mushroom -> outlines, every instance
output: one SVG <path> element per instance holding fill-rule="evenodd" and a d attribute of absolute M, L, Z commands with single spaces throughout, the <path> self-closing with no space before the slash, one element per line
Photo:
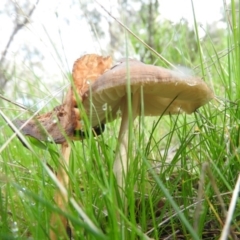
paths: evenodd
<path fill-rule="evenodd" d="M 15 125 L 20 128 L 23 134 L 29 136 L 33 137 L 41 141 L 52 141 L 58 144 L 61 144 L 61 152 L 60 163 L 57 172 L 57 179 L 63 186 L 67 187 L 69 183 L 69 179 L 66 170 L 68 168 L 71 149 L 67 140 L 76 140 L 84 138 L 84 132 L 81 131 L 82 127 L 80 122 L 81 118 L 77 104 L 77 103 L 82 101 L 82 96 L 88 89 L 90 85 L 89 83 L 93 83 L 98 77 L 111 67 L 112 61 L 110 57 L 104 57 L 94 54 L 87 54 L 77 60 L 74 64 L 72 73 L 74 86 L 69 89 L 62 105 L 56 107 L 50 112 L 38 116 L 30 120 L 18 120 L 14 121 Z M 71 235 L 70 227 L 68 225 L 68 220 L 62 216 L 59 218 L 58 214 L 52 214 L 51 219 L 51 226 L 59 227 L 57 230 L 57 234 L 52 228 L 50 232 L 50 239 L 53 240 L 58 239 L 59 234 L 62 235 L 63 231 L 67 231 L 67 234 Z M 68 196 L 57 191 L 54 197 L 56 204 L 64 211 L 68 198 Z M 94 130 L 97 134 L 101 134 L 102 127 L 97 126 Z M 64 230 L 61 227 L 64 226 Z"/>
<path fill-rule="evenodd" d="M 98 55 L 94 54 L 88 54 L 76 60 L 73 66 L 72 74 L 73 78 L 73 83 L 74 87 L 69 89 L 63 102 L 63 104 L 56 107 L 51 111 L 45 114 L 39 115 L 34 118 L 30 120 L 15 120 L 14 123 L 17 127 L 21 128 L 21 130 L 24 135 L 33 137 L 41 141 L 50 141 L 60 144 L 66 142 L 66 138 L 72 140 L 76 140 L 80 139 L 84 137 L 84 132 L 81 131 L 82 127 L 80 121 L 81 119 L 77 104 L 77 100 L 81 102 L 83 93 L 87 91 L 90 85 L 101 75 L 108 69 L 112 66 L 112 61 L 110 57 L 102 57 Z M 96 133 L 101 133 L 99 126 L 94 129 Z M 78 99 L 74 96 L 77 95 Z"/>
<path fill-rule="evenodd" d="M 82 96 L 82 102 L 88 116 L 90 116 L 92 127 L 98 126 L 100 123 L 104 123 L 116 119 L 120 110 L 122 117 L 118 140 L 119 147 L 115 157 L 114 166 L 114 171 L 119 187 L 124 189 L 125 183 L 124 177 L 127 173 L 128 163 L 127 155 L 128 145 L 129 113 L 133 122 L 138 115 L 142 114 L 145 116 L 159 116 L 169 114 L 178 114 L 183 112 L 190 114 L 213 98 L 215 97 L 212 91 L 201 78 L 187 75 L 181 72 L 170 70 L 160 67 L 145 64 L 136 60 L 125 59 L 107 71 L 102 75 L 91 85 L 91 89 Z M 143 101 L 143 106 L 144 112 L 141 112 L 140 100 Z M 128 104 L 130 102 L 131 111 L 130 112 Z"/>

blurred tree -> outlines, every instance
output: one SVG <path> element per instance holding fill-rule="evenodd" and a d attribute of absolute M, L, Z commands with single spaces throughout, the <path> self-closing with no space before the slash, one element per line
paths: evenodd
<path fill-rule="evenodd" d="M 13 24 L 14 26 L 11 35 L 10 35 L 4 50 L 3 51 L 1 55 L 0 62 L 0 89 L 3 89 L 8 81 L 10 76 L 13 74 L 14 70 L 14 66 L 13 65 L 11 69 L 11 63 L 8 61 L 6 61 L 6 56 L 10 47 L 13 42 L 14 39 L 20 30 L 24 28 L 29 22 L 32 15 L 35 10 L 39 0 L 37 0 L 35 4 L 31 4 L 30 5 L 28 1 L 21 2 L 21 6 L 20 7 L 19 2 L 15 1 L 9 1 L 9 2 L 5 4 L 5 10 L 8 15 L 10 20 L 12 15 L 13 17 Z"/>
<path fill-rule="evenodd" d="M 168 20 L 161 19 L 160 10 L 161 2 L 157 0 L 144 0 L 140 1 L 132 0 L 118 0 L 116 9 L 116 2 L 112 3 L 114 6 L 109 5 L 108 10 L 111 14 L 113 16 L 121 21 L 147 44 L 172 62 L 183 65 L 188 65 L 196 60 L 198 53 L 197 43 L 195 40 L 195 35 L 194 30 L 190 28 L 187 21 L 183 19 L 178 24 L 173 24 Z M 109 48 L 108 53 L 113 56 L 126 56 L 126 38 L 124 33 L 125 31 L 114 19 L 110 17 L 95 4 L 90 9 L 88 4 L 81 4 L 81 9 L 83 9 L 91 26 L 94 26 L 93 33 L 102 38 L 109 39 Z M 129 56 L 134 55 L 139 57 L 141 61 L 148 63 L 153 63 L 157 58 L 153 55 L 151 51 L 141 44 L 135 37 L 130 34 L 128 34 L 130 41 L 128 42 L 129 52 Z M 108 31 L 102 31 L 102 27 L 103 20 L 107 26 Z M 96 22 L 96 25 L 91 24 Z M 183 43 L 185 43 L 181 46 L 178 46 Z"/>

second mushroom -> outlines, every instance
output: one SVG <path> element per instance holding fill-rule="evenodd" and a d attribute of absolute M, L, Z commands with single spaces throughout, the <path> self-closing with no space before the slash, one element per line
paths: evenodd
<path fill-rule="evenodd" d="M 129 122 L 134 120 L 138 115 L 151 116 L 159 116 L 169 114 L 178 114 L 183 112 L 190 114 L 215 97 L 212 91 L 201 78 L 190 76 L 179 71 L 170 70 L 160 67 L 145 64 L 136 60 L 126 59 L 111 68 L 102 75 L 92 84 L 90 89 L 83 95 L 83 106 L 91 120 L 92 127 L 98 126 L 99 124 L 108 122 L 117 118 L 120 110 L 122 118 L 118 139 L 118 145 L 114 165 L 114 171 L 119 187 L 124 190 L 126 173 L 128 168 L 128 136 Z M 140 99 L 143 104 L 140 104 Z"/>

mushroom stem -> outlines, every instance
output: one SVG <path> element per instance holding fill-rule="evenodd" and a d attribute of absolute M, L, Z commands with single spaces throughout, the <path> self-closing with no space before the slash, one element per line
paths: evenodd
<path fill-rule="evenodd" d="M 71 150 L 71 148 L 67 142 L 64 142 L 61 146 L 61 153 L 62 153 L 61 157 L 59 161 L 59 166 L 56 174 L 57 176 L 58 181 L 67 189 L 69 184 L 69 179 L 68 175 L 66 171 L 68 169 Z M 52 228 L 50 231 L 50 239 L 53 240 L 58 239 L 58 237 L 63 235 L 67 233 L 67 234 L 71 235 L 71 231 L 69 226 L 68 221 L 64 216 L 59 216 L 59 214 L 55 213 L 54 212 L 51 216 L 51 223 L 50 223 Z M 54 198 L 56 204 L 63 212 L 66 208 L 66 207 L 68 200 L 68 195 L 63 195 L 58 189 L 55 193 Z M 61 232 L 58 231 L 62 228 Z"/>
<path fill-rule="evenodd" d="M 122 111 L 122 118 L 118 139 L 118 147 L 115 158 L 113 169 L 117 182 L 121 192 L 122 198 L 123 196 L 123 192 L 124 192 L 126 176 L 128 171 L 129 163 L 128 159 L 129 153 L 128 155 L 129 137 L 129 127 L 131 126 L 131 122 L 133 123 L 135 118 L 138 116 L 139 112 L 139 107 L 140 97 L 139 90 L 138 90 L 133 94 L 131 96 L 131 108 L 128 107 L 128 100 L 127 96 L 123 98 Z"/>

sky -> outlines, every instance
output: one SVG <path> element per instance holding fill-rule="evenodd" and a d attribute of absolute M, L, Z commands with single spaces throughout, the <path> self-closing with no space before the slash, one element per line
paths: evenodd
<path fill-rule="evenodd" d="M 92 36 L 89 26 L 84 19 L 81 19 L 79 12 L 79 6 L 71 4 L 71 1 L 61 0 L 40 0 L 35 12 L 32 17 L 31 22 L 28 26 L 17 34 L 7 56 L 9 61 L 13 60 L 18 63 L 20 67 L 24 65 L 22 61 L 21 50 L 19 52 L 19 46 L 26 44 L 33 49 L 37 49 L 44 56 L 42 64 L 44 65 L 44 72 L 40 69 L 34 69 L 36 75 L 46 79 L 53 78 L 63 79 L 62 72 L 70 71 L 75 60 L 85 53 L 100 53 L 99 44 Z M 193 25 L 193 18 L 191 0 L 159 0 L 160 4 L 160 17 L 163 19 L 168 19 L 175 23 L 179 22 L 183 18 L 187 19 L 190 25 Z M 203 25 L 220 20 L 223 1 L 219 0 L 193 0 L 197 21 Z M 3 51 L 13 29 L 12 21 L 15 17 L 11 14 L 1 14 L 2 8 L 1 4 L 6 4 L 11 0 L 1 0 L 0 9 L 0 51 Z M 111 12 L 114 13 L 114 3 L 118 0 L 99 0 L 107 9 L 111 5 Z M 37 59 L 34 61 L 41 61 L 41 59 Z M 111 16 L 105 15 L 108 19 Z M 136 13 L 138 7 L 136 3 Z M 102 45 L 103 50 L 106 46 Z M 103 10 L 98 7 L 99 11 Z"/>
<path fill-rule="evenodd" d="M 87 52 L 96 51 L 96 43 L 94 43 L 89 30 L 89 26 L 82 19 L 81 24 L 78 17 L 79 9 L 68 3 L 71 1 L 51 0 L 40 0 L 39 4 L 33 16 L 31 26 L 29 26 L 27 30 L 18 35 L 15 40 L 14 45 L 16 45 L 23 40 L 31 42 L 36 40 L 36 44 L 46 38 L 46 33 L 52 38 L 59 35 L 58 29 L 61 25 L 61 35 L 65 44 L 64 47 L 67 53 L 67 57 L 68 61 L 72 62 L 82 53 Z M 180 21 L 181 18 L 186 18 L 190 24 L 193 23 L 191 0 L 160 0 L 160 6 L 161 18 L 169 19 L 175 23 Z M 208 22 L 218 21 L 221 17 L 220 9 L 222 8 L 222 0 L 193 0 L 197 19 L 203 26 Z M 1 19 L 0 28 L 0 50 L 4 49 L 12 29 L 11 19 L 7 16 Z M 100 1 L 107 9 L 109 0 Z M 64 19 L 68 19 L 70 25 L 67 25 Z M 54 14 L 58 11 L 58 17 Z M 0 0 L 7 2 L 10 0 Z M 44 44 L 48 44 L 46 40 Z M 114 6 L 112 2 L 111 0 L 111 5 Z"/>
<path fill-rule="evenodd" d="M 193 17 L 191 1 L 189 0 L 161 0 L 161 12 L 162 16 L 173 21 L 174 22 L 178 22 L 180 18 L 185 18 L 191 23 L 193 23 Z M 212 23 L 210 22 L 218 21 L 221 17 L 221 8 L 223 8 L 223 1 L 221 0 L 193 0 L 194 8 L 198 22 L 202 23 L 204 25 L 207 23 Z"/>

